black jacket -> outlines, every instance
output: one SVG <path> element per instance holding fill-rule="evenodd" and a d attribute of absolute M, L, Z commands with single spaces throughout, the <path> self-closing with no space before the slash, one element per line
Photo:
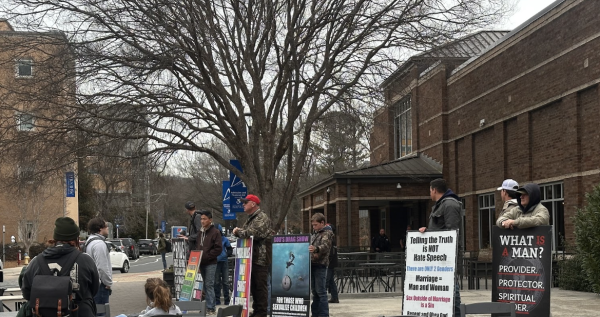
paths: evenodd
<path fill-rule="evenodd" d="M 389 238 L 384 234 L 383 236 L 379 234 L 376 235 L 378 236 L 373 237 L 372 242 L 372 246 L 373 252 L 390 252 L 390 245 Z M 379 250 L 376 249 L 378 248 Z"/>
<path fill-rule="evenodd" d="M 79 306 L 78 317 L 96 316 L 96 307 L 93 298 L 97 292 L 100 284 L 98 270 L 92 258 L 87 254 L 81 253 L 78 257 L 71 271 L 71 275 L 72 283 L 79 283 L 79 290 L 74 291 L 75 295 L 74 301 Z M 40 273 L 40 263 L 38 257 L 44 256 L 49 266 L 55 262 L 60 266 L 65 265 L 69 254 L 73 252 L 82 252 L 69 244 L 57 244 L 56 246 L 47 248 L 43 253 L 35 257 L 28 266 L 23 277 L 23 283 L 21 288 L 24 299 L 30 300 L 33 278 Z"/>

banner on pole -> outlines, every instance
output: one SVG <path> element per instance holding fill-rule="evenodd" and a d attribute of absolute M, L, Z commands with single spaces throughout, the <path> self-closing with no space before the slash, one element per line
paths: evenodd
<path fill-rule="evenodd" d="M 74 172 L 66 172 L 66 197 L 75 197 L 75 176 Z"/>
<path fill-rule="evenodd" d="M 232 220 L 236 219 L 236 217 L 235 213 L 231 211 L 230 201 L 231 197 L 230 190 L 230 181 L 224 180 L 222 184 L 223 210 L 222 208 L 223 216 L 223 220 Z"/>
<path fill-rule="evenodd" d="M 236 175 L 231 171 L 229 171 L 230 193 L 230 206 L 231 212 L 243 212 L 243 207 L 241 199 L 247 196 L 247 190 L 246 186 L 242 180 Z M 238 160 L 230 159 L 230 164 L 237 168 L 241 172 L 243 172 L 241 164 Z"/>

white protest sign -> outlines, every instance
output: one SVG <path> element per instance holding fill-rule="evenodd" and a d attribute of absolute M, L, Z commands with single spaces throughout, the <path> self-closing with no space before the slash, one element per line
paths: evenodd
<path fill-rule="evenodd" d="M 457 230 L 449 231 L 427 231 L 423 233 L 416 231 L 407 232 L 406 255 L 406 274 L 404 288 L 403 315 L 440 317 L 448 317 L 453 315 L 454 307 L 454 294 L 456 267 L 457 241 Z"/>

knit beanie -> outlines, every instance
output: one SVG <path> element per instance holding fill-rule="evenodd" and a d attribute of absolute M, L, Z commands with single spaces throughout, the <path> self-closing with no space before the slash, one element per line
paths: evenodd
<path fill-rule="evenodd" d="M 54 232 L 53 239 L 56 241 L 69 241 L 78 240 L 79 236 L 80 230 L 74 220 L 68 217 L 61 217 L 56 219 Z"/>

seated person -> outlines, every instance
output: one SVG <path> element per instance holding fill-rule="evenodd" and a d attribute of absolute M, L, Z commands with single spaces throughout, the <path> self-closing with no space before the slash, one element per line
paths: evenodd
<path fill-rule="evenodd" d="M 148 316 L 169 314 L 170 315 L 182 314 L 181 310 L 173 303 L 169 287 L 166 282 L 159 278 L 148 278 L 144 287 L 147 296 L 146 300 L 148 305 L 146 309 L 141 312 L 140 316 Z"/>

